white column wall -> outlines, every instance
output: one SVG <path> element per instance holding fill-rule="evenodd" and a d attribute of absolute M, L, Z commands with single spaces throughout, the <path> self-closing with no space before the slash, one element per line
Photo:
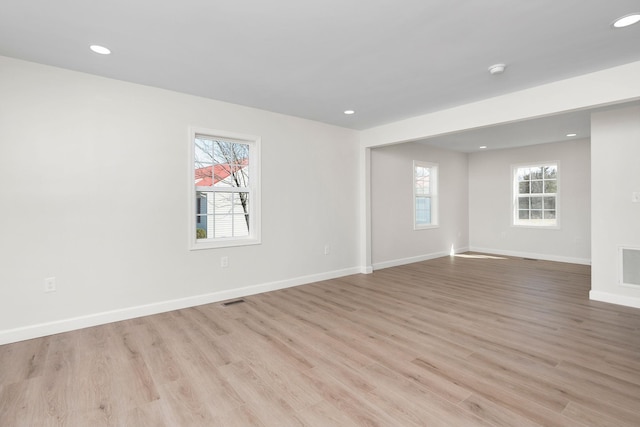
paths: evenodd
<path fill-rule="evenodd" d="M 640 107 L 629 108 L 592 114 L 591 146 L 592 192 L 591 208 L 592 216 L 592 287 L 590 295 L 592 299 L 640 308 L 640 286 L 625 286 L 620 283 L 620 266 L 619 247 L 628 247 L 640 249 L 640 203 L 632 201 L 633 192 L 640 192 Z"/>

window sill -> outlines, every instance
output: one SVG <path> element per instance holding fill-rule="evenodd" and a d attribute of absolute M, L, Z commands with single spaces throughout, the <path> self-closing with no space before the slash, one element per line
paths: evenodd
<path fill-rule="evenodd" d="M 513 224 L 510 226 L 517 228 L 538 229 L 559 230 L 562 228 L 558 225 L 541 225 L 521 224 Z"/>
<path fill-rule="evenodd" d="M 414 231 L 422 230 L 439 228 L 439 224 L 434 224 L 430 225 L 425 225 L 415 226 L 414 224 Z"/>
<path fill-rule="evenodd" d="M 240 239 L 236 238 L 214 240 L 200 239 L 199 240 L 190 242 L 189 250 L 199 250 L 214 249 L 232 247 L 255 245 L 261 244 L 261 240 L 257 238 L 253 238 L 249 237 Z"/>

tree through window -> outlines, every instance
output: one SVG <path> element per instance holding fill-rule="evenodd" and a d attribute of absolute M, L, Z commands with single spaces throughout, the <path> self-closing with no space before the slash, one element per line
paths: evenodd
<path fill-rule="evenodd" d="M 258 195 L 256 190 L 258 153 L 257 140 L 233 137 L 214 132 L 193 132 L 192 139 L 193 156 L 194 212 L 194 225 L 192 229 L 195 244 L 206 243 L 215 243 L 212 247 L 254 243 L 246 240 L 256 240 L 258 236 L 256 228 L 256 204 Z"/>

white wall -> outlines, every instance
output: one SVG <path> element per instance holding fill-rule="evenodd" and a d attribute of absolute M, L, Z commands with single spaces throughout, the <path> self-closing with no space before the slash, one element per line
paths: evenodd
<path fill-rule="evenodd" d="M 640 99 L 640 60 L 631 63 L 503 95 L 383 125 L 362 131 L 360 137 L 361 147 L 375 147 L 402 142 L 415 141 L 439 135 L 504 123 L 508 123 L 596 106 L 608 105 L 621 102 Z"/>
<path fill-rule="evenodd" d="M 475 251 L 568 262 L 588 264 L 590 260 L 590 145 L 587 139 L 570 141 L 518 148 L 477 152 L 469 155 L 469 208 L 470 248 Z M 559 161 L 559 182 L 560 192 L 558 197 L 560 229 L 543 229 L 516 227 L 512 226 L 512 188 L 511 165 L 542 162 Z"/>
<path fill-rule="evenodd" d="M 7 342 L 84 326 L 358 272 L 358 221 L 358 145 L 357 132 L 296 118 L 162 90 L 0 57 L 0 344 Z M 262 245 L 199 251 L 187 251 L 188 158 L 188 125 L 262 136 Z M 43 278 L 56 276 L 58 291 L 45 294 Z M 220 269 L 220 256 L 229 256 L 229 268 Z M 323 255 L 324 244 L 330 244 L 330 255 Z"/>
<path fill-rule="evenodd" d="M 592 287 L 590 295 L 592 299 L 632 306 L 640 308 L 640 287 L 620 285 L 618 281 L 619 263 L 618 248 L 623 245 L 640 249 L 640 203 L 632 203 L 632 192 L 640 192 L 640 107 L 635 107 L 592 114 L 591 120 L 592 176 Z"/>
<path fill-rule="evenodd" d="M 468 201 L 467 154 L 441 149 L 418 143 L 407 143 L 378 148 L 371 150 L 371 190 L 372 260 L 374 269 L 410 263 L 449 254 L 453 244 L 455 250 L 465 250 L 468 246 Z M 439 164 L 439 227 L 419 230 L 413 230 L 413 160 L 435 163 Z"/>

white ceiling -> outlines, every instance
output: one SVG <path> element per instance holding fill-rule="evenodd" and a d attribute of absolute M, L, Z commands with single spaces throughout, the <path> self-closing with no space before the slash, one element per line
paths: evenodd
<path fill-rule="evenodd" d="M 489 150 L 548 143 L 574 139 L 588 138 L 590 134 L 590 111 L 585 111 L 575 112 L 501 125 L 477 129 L 431 138 L 422 142 L 443 148 L 464 152 L 473 152 L 482 151 L 481 146 L 485 146 Z M 577 136 L 566 137 L 571 133 Z"/>
<path fill-rule="evenodd" d="M 434 137 L 419 141 L 426 144 L 457 151 L 470 153 L 484 150 L 489 150 L 509 148 L 589 138 L 591 129 L 590 118 L 592 113 L 611 109 L 628 107 L 636 105 L 640 105 L 640 101 L 632 101 L 618 104 L 592 108 L 510 123 L 468 130 Z"/>
<path fill-rule="evenodd" d="M 264 109 L 354 129 L 362 129 L 562 79 L 640 60 L 640 25 L 614 30 L 610 25 L 615 18 L 640 10 L 639 0 L 332 0 L 312 1 L 290 0 L 2 0 L 0 11 L 0 54 L 7 56 Z M 90 44 L 100 44 L 112 49 L 112 55 L 100 56 L 87 49 Z M 501 61 L 508 65 L 504 75 L 490 75 L 486 68 Z M 523 133 L 510 124 L 503 132 L 529 135 L 540 127 L 529 122 L 530 129 Z M 585 118 L 568 114 L 566 118 L 583 127 Z M 344 109 L 356 109 L 356 115 L 345 116 Z M 450 144 L 463 144 L 452 136 Z"/>

